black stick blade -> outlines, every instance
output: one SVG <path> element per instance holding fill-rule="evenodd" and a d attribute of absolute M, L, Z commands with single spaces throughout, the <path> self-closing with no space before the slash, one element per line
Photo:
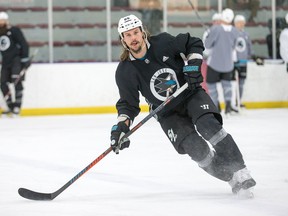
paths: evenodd
<path fill-rule="evenodd" d="M 53 200 L 53 196 L 52 195 L 54 194 L 48 193 L 41 193 L 33 191 L 23 188 L 19 188 L 18 191 L 19 195 L 23 197 L 24 198 L 31 200 L 37 200 L 42 201 L 49 200 L 47 201 L 52 200 Z"/>

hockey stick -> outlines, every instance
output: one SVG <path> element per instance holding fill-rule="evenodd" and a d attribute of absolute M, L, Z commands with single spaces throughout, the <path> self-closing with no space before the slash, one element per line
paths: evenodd
<path fill-rule="evenodd" d="M 188 4 L 189 3 L 191 7 L 194 11 L 197 17 L 200 22 L 200 23 L 205 30 L 208 30 L 209 28 L 210 27 L 206 25 L 203 21 L 198 12 L 191 1 L 192 0 L 188 0 Z"/>
<path fill-rule="evenodd" d="M 60 188 L 54 192 L 50 193 L 45 193 L 37 192 L 27 189 L 23 188 L 19 188 L 18 191 L 19 195 L 23 197 L 24 198 L 32 200 L 52 200 L 55 198 L 71 185 L 84 174 L 96 164 L 112 151 L 112 147 L 110 147 L 105 151 L 92 162 L 82 170 L 64 185 Z M 188 87 L 188 84 L 186 83 L 173 94 L 170 96 L 160 105 L 154 110 L 152 111 L 142 120 L 127 133 L 124 135 L 122 139 L 128 137 L 132 134 L 138 129 L 146 122 L 152 117 L 155 115 L 181 93 Z"/>
<path fill-rule="evenodd" d="M 236 96 L 237 108 L 239 113 L 241 112 L 241 108 L 240 103 L 241 105 L 240 96 L 240 87 L 239 74 L 238 70 L 235 71 L 236 83 L 236 87 L 235 85 L 236 91 Z"/>
<path fill-rule="evenodd" d="M 20 81 L 23 77 L 28 69 L 29 68 L 24 68 L 19 74 L 19 75 L 15 81 L 14 81 L 13 85 L 16 86 Z M 32 62 L 33 59 L 36 55 L 38 53 L 38 49 L 35 49 L 33 53 L 29 58 L 30 61 Z M 9 90 L 4 97 L 4 99 L 6 102 L 11 94 L 11 90 L 9 88 Z"/>

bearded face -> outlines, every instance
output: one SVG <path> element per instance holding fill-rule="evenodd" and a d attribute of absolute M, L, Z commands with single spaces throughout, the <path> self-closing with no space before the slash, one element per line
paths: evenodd
<path fill-rule="evenodd" d="M 0 35 L 3 35 L 7 33 L 8 29 L 7 21 L 5 20 L 0 20 Z"/>
<path fill-rule="evenodd" d="M 6 26 L 4 27 L 0 27 L 0 36 L 5 35 L 6 35 L 6 34 L 8 30 Z"/>

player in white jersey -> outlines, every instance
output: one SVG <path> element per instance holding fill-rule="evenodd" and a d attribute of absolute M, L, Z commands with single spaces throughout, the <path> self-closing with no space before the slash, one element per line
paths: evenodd
<path fill-rule="evenodd" d="M 286 63 L 286 69 L 288 73 L 288 27 L 285 27 L 287 28 L 283 29 L 281 33 L 279 38 L 280 44 L 280 53 L 281 57 Z M 285 19 L 288 26 L 288 12 L 285 17 Z"/>
<path fill-rule="evenodd" d="M 238 110 L 234 110 L 231 106 L 232 94 L 232 87 L 231 82 L 232 78 L 232 74 L 234 67 L 234 62 L 236 59 L 236 54 L 235 49 L 238 36 L 238 32 L 236 28 L 231 25 L 234 17 L 234 13 L 231 9 L 227 8 L 222 11 L 222 21 L 221 25 L 215 25 L 210 28 L 210 31 L 205 41 L 205 47 L 211 50 L 211 53 L 208 59 L 207 63 L 208 67 L 206 80 L 209 93 L 215 105 L 219 107 L 219 103 L 217 87 L 217 82 L 221 82 L 224 94 L 225 106 L 225 113 L 227 114 Z"/>
<path fill-rule="evenodd" d="M 234 24 L 236 28 L 239 32 L 239 35 L 237 39 L 236 48 L 237 60 L 234 65 L 235 66 L 234 70 L 233 79 L 237 79 L 239 84 L 239 98 L 241 100 L 236 102 L 239 103 L 242 108 L 244 106 L 241 102 L 243 94 L 244 86 L 247 75 L 247 63 L 249 59 L 251 59 L 253 54 L 252 43 L 249 35 L 245 30 L 246 18 L 242 15 L 236 15 L 234 20 Z M 234 77 L 237 76 L 239 77 Z"/>
<path fill-rule="evenodd" d="M 215 13 L 212 17 L 212 26 L 215 25 L 220 25 L 221 23 L 221 14 L 219 13 Z M 205 47 L 205 50 L 203 52 L 203 56 L 205 59 L 209 58 L 209 57 L 211 50 L 210 50 Z M 205 44 L 206 37 L 207 37 L 210 31 L 208 28 L 203 34 L 203 35 L 202 39 L 204 44 Z"/>

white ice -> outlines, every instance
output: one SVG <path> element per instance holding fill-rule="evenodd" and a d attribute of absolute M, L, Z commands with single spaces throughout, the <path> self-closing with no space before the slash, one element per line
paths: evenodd
<path fill-rule="evenodd" d="M 247 200 L 240 199 L 233 195 L 228 184 L 212 177 L 199 168 L 187 155 L 178 155 L 161 130 L 156 120 L 152 119 L 146 123 L 132 135 L 130 148 L 122 151 L 117 155 L 112 152 L 104 158 L 62 193 L 52 201 L 35 201 L 27 200 L 19 196 L 17 192 L 18 188 L 22 187 L 41 192 L 53 192 L 62 186 L 102 153 L 109 147 L 109 140 L 111 125 L 116 122 L 116 114 L 98 115 L 84 115 L 33 117 L 24 117 L 16 119 L 0 119 L 0 216 L 7 216 L 96 216 L 198 216 L 288 216 L 288 132 L 287 128 L 288 109 L 259 109 L 257 110 L 247 110 L 239 116 L 233 116 L 224 120 L 224 128 L 233 136 L 242 152 L 246 163 L 257 183 L 254 192 L 256 198 Z M 136 119 L 136 123 L 145 117 L 148 113 L 143 113 Z"/>

